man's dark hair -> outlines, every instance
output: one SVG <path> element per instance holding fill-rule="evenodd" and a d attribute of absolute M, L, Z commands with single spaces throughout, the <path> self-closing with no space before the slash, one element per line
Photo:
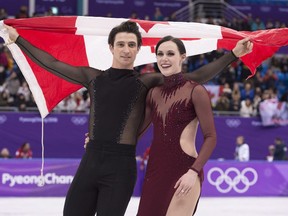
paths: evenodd
<path fill-rule="evenodd" d="M 116 34 L 123 32 L 130 33 L 132 33 L 136 35 L 137 39 L 137 44 L 138 48 L 140 48 L 142 44 L 142 38 L 141 34 L 139 30 L 139 28 L 135 22 L 129 20 L 129 21 L 122 22 L 121 24 L 113 28 L 110 32 L 108 39 L 108 44 L 113 46 L 115 41 L 115 38 Z"/>

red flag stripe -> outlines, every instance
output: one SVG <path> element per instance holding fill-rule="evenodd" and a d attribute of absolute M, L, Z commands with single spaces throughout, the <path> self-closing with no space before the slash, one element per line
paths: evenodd
<path fill-rule="evenodd" d="M 121 19 L 117 18 L 69 16 L 61 17 L 53 16 L 51 17 L 43 17 L 24 19 L 9 19 L 4 21 L 6 24 L 14 26 L 23 37 L 38 47 L 50 53 L 60 60 L 73 65 L 91 66 L 100 69 L 106 69 L 111 64 L 112 56 L 108 48 L 107 39 L 111 28 L 129 19 Z M 143 39 L 143 45 L 135 62 L 135 66 L 153 62 L 156 62 L 154 48 L 160 38 L 167 35 L 171 35 L 175 37 L 181 38 L 186 46 L 188 56 L 208 52 L 220 48 L 231 50 L 239 40 L 246 37 L 250 37 L 254 44 L 253 52 L 240 59 L 249 67 L 253 76 L 257 67 L 266 59 L 270 57 L 277 51 L 279 47 L 288 45 L 288 29 L 286 28 L 256 31 L 256 32 L 242 32 L 231 29 L 209 24 L 181 22 L 161 22 L 142 20 L 134 20 L 138 23 Z M 27 65 L 31 65 L 32 74 L 26 76 L 35 76 L 46 102 L 49 113 L 58 102 L 81 87 L 63 80 L 49 73 L 33 63 L 26 57 L 15 54 L 19 61 L 27 61 Z M 28 69 L 22 73 L 31 73 Z M 36 85 L 35 81 L 27 84 Z M 16 53 L 21 51 L 15 49 Z M 42 113 L 43 116 L 47 115 Z"/>

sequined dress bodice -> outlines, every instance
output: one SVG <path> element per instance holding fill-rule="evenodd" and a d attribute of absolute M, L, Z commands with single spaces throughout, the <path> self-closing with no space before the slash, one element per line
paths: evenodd
<path fill-rule="evenodd" d="M 174 154 L 176 150 L 179 151 L 179 142 L 181 134 L 184 129 L 196 116 L 193 103 L 191 97 L 192 92 L 194 88 L 197 84 L 194 82 L 185 80 L 182 73 L 179 73 L 174 75 L 164 78 L 164 85 L 160 87 L 155 87 L 151 93 L 151 97 L 150 104 L 152 112 L 153 134 L 154 134 L 153 143 L 150 152 L 151 157 L 153 160 L 153 153 L 157 154 L 160 152 L 162 153 L 154 158 L 158 158 L 161 157 L 161 160 L 168 160 L 165 162 L 169 163 L 170 159 L 170 154 Z"/>

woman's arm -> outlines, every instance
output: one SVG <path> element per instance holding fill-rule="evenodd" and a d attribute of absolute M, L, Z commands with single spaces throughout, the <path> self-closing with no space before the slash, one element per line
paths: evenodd
<path fill-rule="evenodd" d="M 191 73 L 187 73 L 183 75 L 189 80 L 192 80 L 201 84 L 202 84 L 210 80 L 225 69 L 226 67 L 239 58 L 251 52 L 253 48 L 253 44 L 249 39 L 248 37 L 237 42 L 236 46 L 234 47 L 232 51 L 228 53 L 216 60 L 208 64 L 207 64 L 196 70 Z"/>
<path fill-rule="evenodd" d="M 193 164 L 187 172 L 179 178 L 174 187 L 176 190 L 175 194 L 178 196 L 186 195 L 191 189 L 195 184 L 197 176 L 199 175 L 201 170 L 204 166 L 208 160 L 214 149 L 216 145 L 216 133 L 214 125 L 214 120 L 211 105 L 210 99 L 206 90 L 203 86 L 199 85 L 193 89 L 191 97 L 193 102 L 195 111 L 203 133 L 204 139 L 201 149 L 198 156 Z"/>
<path fill-rule="evenodd" d="M 192 99 L 197 117 L 203 134 L 204 140 L 203 145 L 202 143 L 201 149 L 197 158 L 193 164 L 191 168 L 193 170 L 199 173 L 206 163 L 211 155 L 216 145 L 216 140 L 217 140 L 213 114 L 211 106 L 211 102 L 208 94 L 206 89 L 203 86 L 199 85 L 194 88 L 194 89 L 192 93 Z"/>

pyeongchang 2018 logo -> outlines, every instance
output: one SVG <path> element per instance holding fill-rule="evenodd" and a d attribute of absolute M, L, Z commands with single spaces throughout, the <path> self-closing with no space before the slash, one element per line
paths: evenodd
<path fill-rule="evenodd" d="M 258 179 L 258 175 L 256 170 L 250 167 L 245 168 L 241 171 L 235 167 L 231 167 L 225 170 L 220 169 L 222 168 L 217 167 L 213 167 L 208 171 L 207 176 L 208 181 L 211 185 L 215 186 L 217 190 L 221 193 L 227 193 L 234 190 L 235 192 L 240 193 L 244 193 L 249 190 L 250 187 L 254 185 L 257 181 Z"/>

